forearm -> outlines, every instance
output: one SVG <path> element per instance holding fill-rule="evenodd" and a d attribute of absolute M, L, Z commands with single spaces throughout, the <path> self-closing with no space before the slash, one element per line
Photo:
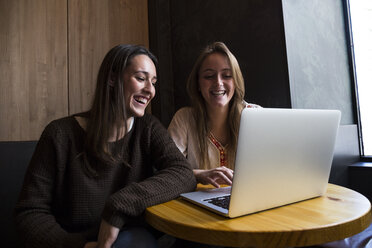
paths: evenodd
<path fill-rule="evenodd" d="M 141 182 L 134 182 L 112 195 L 107 203 L 103 212 L 103 218 L 110 224 L 120 228 L 123 226 L 127 218 L 135 217 L 141 215 L 147 207 L 171 200 L 177 197 L 182 193 L 195 190 L 196 182 L 191 170 L 187 166 L 181 165 L 165 169 L 160 171 L 155 175 L 146 179 Z"/>
<path fill-rule="evenodd" d="M 140 125 L 137 130 L 141 130 L 139 137 L 132 147 L 137 148 L 136 151 L 137 160 L 132 160 L 139 164 L 131 164 L 132 168 L 139 170 L 138 173 L 144 173 L 145 170 L 152 171 L 156 170 L 152 176 L 147 174 L 147 178 L 139 182 L 132 182 L 112 195 L 110 197 L 105 206 L 103 213 L 103 218 L 110 224 L 119 228 L 124 224 L 127 218 L 135 217 L 141 215 L 147 207 L 171 200 L 179 196 L 180 193 L 194 190 L 196 186 L 196 181 L 191 168 L 185 157 L 181 154 L 166 130 L 157 120 L 148 120 L 149 122 L 140 123 L 139 125 L 145 124 L 142 130 Z"/>
<path fill-rule="evenodd" d="M 20 236 L 26 247 L 33 248 L 48 248 L 52 247 L 59 248 L 81 248 L 85 246 L 86 241 L 83 235 L 79 233 L 69 233 L 64 230 L 55 222 L 54 217 L 41 213 L 30 213 L 22 212 L 17 214 L 15 218 L 17 230 Z"/>

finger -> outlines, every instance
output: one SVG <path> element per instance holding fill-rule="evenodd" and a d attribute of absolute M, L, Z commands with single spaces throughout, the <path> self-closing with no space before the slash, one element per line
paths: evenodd
<path fill-rule="evenodd" d="M 214 176 L 215 179 L 214 180 L 224 184 L 231 185 L 232 185 L 232 180 L 222 172 L 220 171 L 216 171 L 215 175 Z"/>
<path fill-rule="evenodd" d="M 229 179 L 231 182 L 233 179 L 233 171 L 229 169 L 230 170 L 225 171 L 225 173 L 224 173 Z"/>
<path fill-rule="evenodd" d="M 233 178 L 233 170 L 230 169 L 226 167 L 223 166 L 218 168 L 220 168 L 218 171 L 222 172 L 228 177 L 231 182 Z"/>
<path fill-rule="evenodd" d="M 99 241 L 97 247 L 98 248 L 110 248 L 113 243 L 114 242 L 107 241 L 101 242 L 103 241 Z"/>
<path fill-rule="evenodd" d="M 222 167 L 218 167 L 220 168 L 227 171 L 231 172 L 233 175 L 234 171 L 233 170 L 224 166 L 220 166 Z"/>
<path fill-rule="evenodd" d="M 228 172 L 232 174 L 235 172 L 233 170 L 224 166 L 221 166 L 216 168 L 213 170 L 224 171 Z"/>
<path fill-rule="evenodd" d="M 215 175 L 219 175 L 221 177 L 226 178 L 226 177 L 230 180 L 228 181 L 232 181 L 233 177 L 233 175 L 232 170 L 229 169 L 225 167 L 225 168 L 220 167 L 222 168 L 217 168 L 212 171 L 212 174 Z M 224 177 L 221 175 L 225 175 Z"/>
<path fill-rule="evenodd" d="M 220 188 L 220 186 L 217 182 L 217 181 L 209 177 L 205 179 L 207 180 L 207 182 L 217 188 Z"/>
<path fill-rule="evenodd" d="M 97 248 L 110 248 L 110 245 L 108 244 L 104 244 L 98 243 L 98 244 Z"/>

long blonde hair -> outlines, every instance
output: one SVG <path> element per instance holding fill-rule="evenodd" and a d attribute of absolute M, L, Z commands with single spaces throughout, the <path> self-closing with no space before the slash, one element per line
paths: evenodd
<path fill-rule="evenodd" d="M 208 119 L 206 105 L 205 101 L 199 89 L 199 73 L 201 65 L 208 56 L 214 53 L 219 53 L 226 56 L 231 67 L 233 80 L 235 85 L 235 92 L 229 104 L 228 124 L 229 128 L 229 138 L 228 142 L 229 146 L 229 156 L 235 158 L 237 144 L 237 140 L 239 128 L 240 116 L 242 110 L 244 106 L 243 104 L 245 91 L 244 80 L 237 60 L 224 43 L 220 42 L 214 42 L 206 47 L 201 53 L 196 61 L 187 81 L 187 91 L 191 99 L 195 124 L 196 124 L 196 128 L 200 154 L 199 155 L 199 164 L 202 169 L 208 168 L 210 163 L 208 157 L 208 135 L 210 131 L 208 124 Z M 231 168 L 234 166 L 229 164 L 227 165 Z"/>

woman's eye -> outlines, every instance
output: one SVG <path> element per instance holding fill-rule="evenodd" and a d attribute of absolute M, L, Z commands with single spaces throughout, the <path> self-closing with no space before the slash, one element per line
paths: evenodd
<path fill-rule="evenodd" d="M 143 77 L 136 77 L 137 80 L 143 82 L 141 81 L 145 81 L 145 78 Z"/>
<path fill-rule="evenodd" d="M 227 78 L 232 78 L 232 75 L 225 75 L 222 77 Z"/>
<path fill-rule="evenodd" d="M 205 75 L 204 78 L 207 79 L 213 79 L 214 76 L 212 75 Z"/>
<path fill-rule="evenodd" d="M 152 82 L 152 84 L 155 88 L 156 82 L 156 81 Z"/>

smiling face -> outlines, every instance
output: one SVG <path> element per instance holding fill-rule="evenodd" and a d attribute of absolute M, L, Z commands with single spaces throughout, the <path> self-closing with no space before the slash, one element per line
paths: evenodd
<path fill-rule="evenodd" d="M 131 59 L 130 64 L 124 71 L 124 91 L 125 103 L 127 111 L 128 118 L 133 117 L 140 117 L 144 115 L 145 109 L 150 101 L 155 95 L 155 88 L 154 86 L 157 80 L 156 70 L 155 66 L 153 62 L 148 56 L 144 55 L 137 55 Z"/>
<path fill-rule="evenodd" d="M 202 95 L 206 103 L 208 109 L 223 108 L 227 108 L 228 110 L 229 103 L 232 98 L 234 94 L 235 89 L 234 80 L 232 76 L 232 70 L 229 62 L 227 56 L 221 53 L 212 53 L 206 57 L 201 66 L 199 72 L 199 87 Z"/>

